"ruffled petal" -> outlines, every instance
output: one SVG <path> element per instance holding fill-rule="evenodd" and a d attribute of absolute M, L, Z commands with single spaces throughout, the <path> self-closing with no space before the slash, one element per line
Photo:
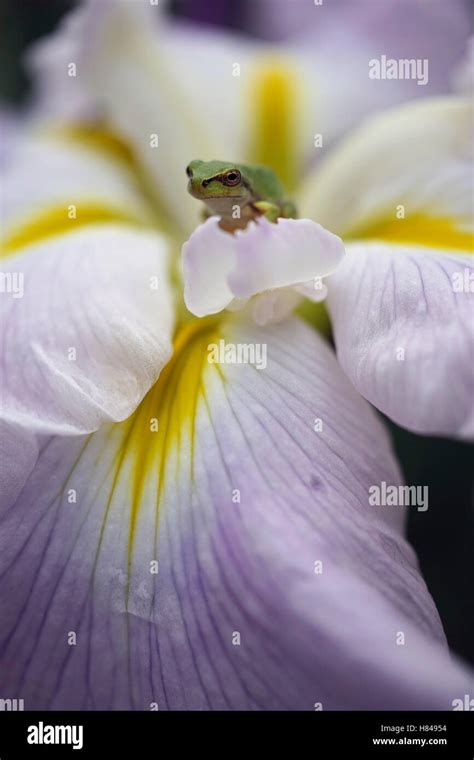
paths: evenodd
<path fill-rule="evenodd" d="M 331 278 L 328 303 L 333 324 L 338 357 L 344 369 L 359 392 L 398 424 L 418 433 L 472 437 L 474 433 L 474 267 L 472 257 L 452 252 L 448 254 L 417 246 L 394 246 L 376 242 L 347 245 L 348 254 L 343 264 Z"/>
<path fill-rule="evenodd" d="M 470 692 L 472 676 L 448 655 L 440 622 L 410 548 L 401 535 L 405 507 L 370 507 L 367 489 L 382 481 L 398 485 L 400 475 L 381 422 L 345 379 L 327 345 L 310 328 L 293 320 L 267 330 L 202 320 L 178 337 L 174 358 L 132 418 L 121 425 L 109 426 L 85 439 L 51 439 L 14 507 L 2 522 L 0 559 L 3 594 L 0 642 L 2 693 L 21 693 L 27 709 L 313 709 L 318 702 L 324 709 L 451 709 L 452 700 Z M 266 345 L 267 361 L 264 371 L 248 364 L 208 364 L 208 346 L 222 340 L 231 345 Z"/>
<path fill-rule="evenodd" d="M 191 106 L 195 101 L 196 87 L 190 101 L 190 85 L 193 68 L 182 71 L 179 54 L 167 41 L 162 29 L 164 21 L 160 13 L 154 13 L 155 8 L 146 3 L 131 3 L 126 0 L 106 0 L 102 2 L 90 2 L 89 16 L 79 40 L 79 54 L 88 91 L 103 113 L 106 120 L 131 144 L 154 193 L 156 202 L 165 210 L 170 220 L 190 231 L 199 219 L 199 207 L 186 191 L 185 168 L 190 161 L 198 157 L 209 157 L 214 150 L 219 155 L 224 155 L 224 145 L 220 145 L 210 117 L 202 100 L 194 112 Z"/>
<path fill-rule="evenodd" d="M 234 297 L 228 281 L 230 273 L 235 265 L 235 251 L 236 241 L 233 236 L 219 229 L 219 217 L 211 217 L 202 224 L 198 226 L 189 239 L 182 247 L 182 261 L 184 285 L 184 298 L 187 308 L 197 316 L 203 316 L 207 314 L 218 313 L 231 303 Z"/>
<path fill-rule="evenodd" d="M 186 305 L 191 312 L 198 316 L 216 313 L 230 304 L 234 298 L 247 299 L 261 292 L 303 284 L 310 280 L 327 276 L 335 270 L 344 256 L 344 248 L 341 239 L 308 219 L 278 219 L 277 223 L 272 223 L 264 218 L 231 235 L 219 228 L 219 217 L 210 217 L 204 224 L 199 226 L 183 246 L 183 269 Z"/>
<path fill-rule="evenodd" d="M 130 415 L 157 377 L 170 355 L 173 324 L 172 296 L 168 280 L 166 242 L 157 234 L 111 224 L 90 226 L 22 249 L 22 253 L 6 258 L 2 271 L 3 294 L 0 300 L 1 317 L 2 413 L 5 419 L 39 433 L 84 433 L 97 429 L 104 421 L 121 420 Z"/>
<path fill-rule="evenodd" d="M 399 424 L 421 433 L 468 436 L 473 432 L 472 403 L 473 394 L 472 361 L 473 354 L 472 261 L 467 255 L 472 249 L 472 149 L 470 143 L 471 108 L 467 98 L 450 98 L 426 101 L 396 109 L 367 123 L 336 150 L 306 185 L 304 207 L 311 208 L 317 220 L 359 242 L 351 245 L 351 255 L 331 279 L 329 301 L 339 359 L 358 391 Z"/>
<path fill-rule="evenodd" d="M 425 244 L 445 245 L 446 234 L 436 242 L 436 233 L 441 233 L 440 220 L 458 232 L 457 249 L 462 245 L 462 232 L 472 224 L 472 176 L 473 168 L 471 135 L 472 109 L 468 97 L 448 97 L 425 100 L 395 108 L 369 120 L 347 138 L 311 173 L 301 191 L 299 209 L 301 214 L 315 220 L 343 237 L 389 239 L 395 234 L 406 243 L 423 235 Z M 464 236 L 465 248 L 469 248 L 469 239 Z"/>
<path fill-rule="evenodd" d="M 131 3 L 126 0 L 88 0 L 52 37 L 41 43 L 33 56 L 43 100 L 60 113 L 64 101 L 66 114 L 72 105 L 78 107 L 84 99 L 89 102 L 85 115 L 95 112 L 130 144 L 157 203 L 174 225 L 178 224 L 189 234 L 199 221 L 199 205 L 187 194 L 184 169 L 193 158 L 211 159 L 225 156 L 234 161 L 266 164 L 273 168 L 290 190 L 301 167 L 307 165 L 307 134 L 301 126 L 309 112 L 299 84 L 305 71 L 294 58 L 285 56 L 285 52 L 243 36 L 168 22 L 165 15 L 148 3 Z M 58 83 L 70 60 L 77 61 L 78 75 L 69 93 L 61 96 L 64 85 Z M 184 180 L 170 183 L 170 176 Z"/>

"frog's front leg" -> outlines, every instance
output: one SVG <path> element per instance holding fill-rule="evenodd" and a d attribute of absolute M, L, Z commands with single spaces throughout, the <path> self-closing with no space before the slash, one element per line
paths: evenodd
<path fill-rule="evenodd" d="M 282 217 L 285 218 L 297 218 L 297 211 L 293 201 L 285 201 L 279 205 L 265 201 L 258 201 L 252 205 L 258 210 L 271 222 L 276 222 L 278 218 Z"/>
<path fill-rule="evenodd" d="M 255 208 L 271 222 L 276 222 L 281 215 L 281 210 L 279 206 L 270 202 L 264 201 L 258 201 L 252 204 L 254 208 Z"/>
<path fill-rule="evenodd" d="M 297 213 L 297 209 L 295 205 L 292 201 L 288 200 L 282 203 L 280 215 L 285 218 L 297 218 L 298 214 Z"/>

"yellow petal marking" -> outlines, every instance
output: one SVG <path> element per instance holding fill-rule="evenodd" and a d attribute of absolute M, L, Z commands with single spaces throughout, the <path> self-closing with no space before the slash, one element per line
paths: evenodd
<path fill-rule="evenodd" d="M 248 150 L 249 160 L 253 163 L 265 165 L 273 169 L 290 192 L 295 188 L 299 174 L 298 155 L 298 136 L 297 129 L 300 116 L 301 94 L 296 73 L 287 62 L 278 58 L 264 58 L 250 74 L 251 86 L 249 96 L 251 107 L 251 131 Z"/>
<path fill-rule="evenodd" d="M 65 234 L 85 225 L 113 222 L 156 228 L 170 235 L 176 232 L 170 224 L 169 215 L 165 212 L 163 204 L 157 199 L 155 189 L 150 186 L 149 180 L 130 146 L 120 135 L 103 125 L 92 126 L 80 123 L 71 123 L 54 127 L 44 131 L 45 136 L 97 153 L 103 158 L 120 166 L 137 188 L 137 198 L 143 198 L 143 217 L 130 213 L 125 209 L 105 205 L 102 200 L 94 201 L 92 187 L 90 199 L 74 202 L 76 209 L 74 218 L 70 218 L 70 203 L 57 204 L 36 213 L 19 223 L 0 240 L 0 257 L 16 253 L 19 249 L 55 235 Z"/>
<path fill-rule="evenodd" d="M 52 136 L 57 139 L 78 144 L 91 150 L 99 152 L 101 155 L 121 164 L 128 169 L 135 170 L 135 157 L 131 148 L 127 142 L 119 135 L 105 125 L 99 126 L 78 122 L 76 123 L 67 123 L 48 130 L 45 134 Z"/>
<path fill-rule="evenodd" d="M 421 214 L 416 214 L 403 219 L 394 219 L 380 221 L 353 231 L 349 234 L 344 236 L 344 240 L 368 240 L 381 241 L 396 244 L 420 245 L 435 248 L 458 250 L 472 253 L 474 240 L 472 231 L 462 227 L 451 219 L 446 217 L 432 217 Z"/>
<path fill-rule="evenodd" d="M 180 237 L 180 232 L 174 220 L 170 214 L 162 193 L 141 159 L 127 139 L 104 123 L 91 126 L 80 123 L 70 123 L 54 129 L 53 136 L 84 148 L 95 151 L 102 156 L 122 165 L 124 169 L 130 172 L 137 187 L 137 192 L 153 215 L 154 223 L 159 229 L 170 237 Z"/>
<path fill-rule="evenodd" d="M 75 204 L 74 218 L 70 218 L 70 209 L 68 205 L 55 206 L 36 215 L 11 231 L 0 243 L 0 257 L 13 254 L 24 247 L 38 242 L 50 237 L 72 232 L 79 228 L 88 225 L 114 222 L 119 223 L 143 226 L 143 222 L 136 217 L 121 210 L 103 206 L 99 203 L 87 202 L 79 202 Z"/>
<path fill-rule="evenodd" d="M 203 378 L 206 371 L 221 371 L 218 365 L 207 363 L 207 344 L 214 342 L 218 321 L 214 318 L 200 320 L 196 319 L 182 327 L 175 340 L 173 355 L 154 386 L 125 425 L 120 462 L 127 454 L 133 457 L 132 497 L 130 512 L 130 525 L 128 547 L 129 562 L 131 564 L 136 526 L 144 489 L 151 469 L 158 472 L 157 512 L 165 480 L 166 466 L 174 446 L 179 468 L 181 443 L 185 440 L 190 449 L 189 462 L 193 462 L 195 423 L 198 407 L 203 398 Z M 158 419 L 158 430 L 153 432 L 151 421 Z M 157 514 L 155 524 L 155 533 L 157 526 Z M 192 480 L 192 471 L 188 475 Z"/>

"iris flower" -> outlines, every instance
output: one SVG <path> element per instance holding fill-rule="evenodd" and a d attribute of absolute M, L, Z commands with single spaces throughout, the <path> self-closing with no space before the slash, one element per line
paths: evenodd
<path fill-rule="evenodd" d="M 196 34 L 189 48 L 186 34 L 156 28 L 142 4 L 86 3 L 39 55 L 45 90 L 66 75 L 62 64 L 76 63 L 77 72 L 66 85 L 73 91 L 57 126 L 47 123 L 19 141 L 2 182 L 4 281 L 11 286 L 2 296 L 2 445 L 0 677 L 3 697 L 24 698 L 26 709 L 448 709 L 473 688 L 472 673 L 449 653 L 439 617 L 403 531 L 408 507 L 371 507 L 368 490 L 376 484 L 404 482 L 383 423 L 367 400 L 400 424 L 419 431 L 466 436 L 472 431 L 469 358 L 472 335 L 467 193 L 469 178 L 467 101 L 454 97 L 421 102 L 381 115 L 341 143 L 303 178 L 295 124 L 302 124 L 291 59 L 258 58 L 254 47 L 235 49 Z M 237 269 L 248 306 L 229 312 L 234 293 L 228 266 L 219 281 L 216 225 L 212 220 L 195 230 L 209 256 L 184 274 L 193 295 L 202 272 L 211 298 L 224 283 L 232 296 L 202 308 L 213 316 L 194 317 L 184 306 L 180 248 L 199 223 L 197 204 L 185 194 L 185 168 L 191 159 L 230 157 L 274 165 L 299 202 L 301 221 L 244 231 L 240 252 L 258 256 L 271 234 L 287 277 L 276 280 L 265 261 L 252 291 L 253 268 Z M 326 276 L 327 243 L 343 236 L 347 252 L 326 281 L 337 355 L 313 325 L 321 322 L 320 306 L 304 307 L 306 319 L 285 313 L 261 326 L 254 319 L 255 292 L 301 285 L 308 273 L 302 227 L 320 247 L 313 275 Z M 220 342 L 266 346 L 268 362 L 263 372 L 250 364 L 209 364 L 207 347 Z M 232 63 L 240 62 L 248 74 L 232 78 Z M 245 235 L 259 235 L 259 245 L 245 244 Z M 206 65 L 211 49 L 212 79 Z"/>

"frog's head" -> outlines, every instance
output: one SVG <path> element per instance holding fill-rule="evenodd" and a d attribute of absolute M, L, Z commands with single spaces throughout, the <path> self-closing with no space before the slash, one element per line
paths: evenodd
<path fill-rule="evenodd" d="M 234 199 L 240 204 L 247 201 L 251 195 L 250 185 L 244 176 L 243 167 L 229 162 L 192 160 L 185 170 L 189 179 L 188 190 L 192 196 L 205 202 L 214 199 Z"/>

